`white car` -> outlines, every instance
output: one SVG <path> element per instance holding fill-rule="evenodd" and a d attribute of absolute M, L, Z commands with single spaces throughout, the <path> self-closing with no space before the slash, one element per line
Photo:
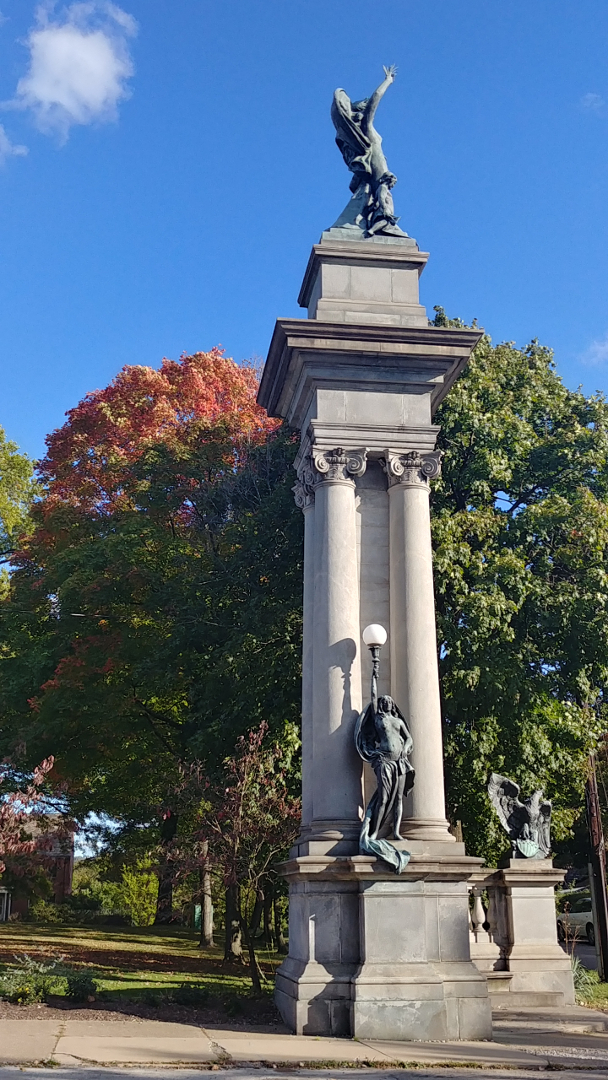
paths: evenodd
<path fill-rule="evenodd" d="M 595 929 L 594 925 L 590 889 L 578 888 L 563 894 L 558 898 L 557 930 L 558 938 L 562 942 L 567 940 L 571 941 L 576 940 L 580 941 L 586 938 L 590 945 L 595 944 Z"/>

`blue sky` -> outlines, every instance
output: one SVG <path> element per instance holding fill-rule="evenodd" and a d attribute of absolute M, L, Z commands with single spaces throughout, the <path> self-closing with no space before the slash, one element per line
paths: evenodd
<path fill-rule="evenodd" d="M 382 4 L 349 0 L 128 0 L 37 7 L 28 0 L 0 0 L 0 158 L 0 425 L 33 457 L 43 453 L 44 437 L 88 390 L 105 385 L 124 363 L 159 365 L 161 358 L 221 344 L 237 359 L 265 355 L 276 316 L 300 316 L 296 300 L 310 248 L 347 202 L 349 176 L 334 142 L 329 110 L 333 89 L 342 85 L 353 98 L 367 96 L 382 76 L 382 64 L 396 63 L 400 71 L 376 118 L 390 166 L 400 180 L 393 194 L 402 225 L 432 256 L 421 282 L 422 302 L 480 322 L 494 337 L 524 343 L 534 336 L 555 347 L 558 369 L 569 385 L 608 391 L 608 6 L 603 0 L 384 0 Z"/>

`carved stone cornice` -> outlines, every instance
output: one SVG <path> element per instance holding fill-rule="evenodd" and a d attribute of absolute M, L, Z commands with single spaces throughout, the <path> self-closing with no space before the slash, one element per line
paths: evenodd
<path fill-rule="evenodd" d="M 330 450 L 321 450 L 313 447 L 311 451 L 312 463 L 315 475 L 314 484 L 316 486 L 323 481 L 338 482 L 354 482 L 354 478 L 365 473 L 367 461 L 367 450 L 363 448 L 351 450 L 346 450 L 340 447 Z"/>
<path fill-rule="evenodd" d="M 387 475 L 389 488 L 398 485 L 422 487 L 428 489 L 430 480 L 440 476 L 442 451 L 435 451 L 421 454 L 415 450 L 404 454 L 398 454 L 387 450 L 382 465 Z"/>

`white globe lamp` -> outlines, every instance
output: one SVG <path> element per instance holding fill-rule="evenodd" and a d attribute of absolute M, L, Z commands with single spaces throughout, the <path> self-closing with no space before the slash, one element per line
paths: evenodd
<path fill-rule="evenodd" d="M 363 631 L 362 637 L 364 642 L 370 649 L 379 648 L 385 644 L 387 640 L 387 632 L 383 626 L 379 624 L 369 624 Z"/>

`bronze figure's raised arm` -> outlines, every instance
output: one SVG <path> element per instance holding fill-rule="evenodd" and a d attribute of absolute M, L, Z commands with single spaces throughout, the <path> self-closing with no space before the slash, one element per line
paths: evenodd
<path fill-rule="evenodd" d="M 331 111 L 332 120 L 336 129 L 336 142 L 347 166 L 353 175 L 350 185 L 353 196 L 345 210 L 333 227 L 358 229 L 368 238 L 375 235 L 408 236 L 398 227 L 391 190 L 398 178 L 389 170 L 382 146 L 382 138 L 374 128 L 374 120 L 377 108 L 386 91 L 395 79 L 396 67 L 384 68 L 385 78 L 370 97 L 353 103 L 342 88 L 335 91 Z"/>

